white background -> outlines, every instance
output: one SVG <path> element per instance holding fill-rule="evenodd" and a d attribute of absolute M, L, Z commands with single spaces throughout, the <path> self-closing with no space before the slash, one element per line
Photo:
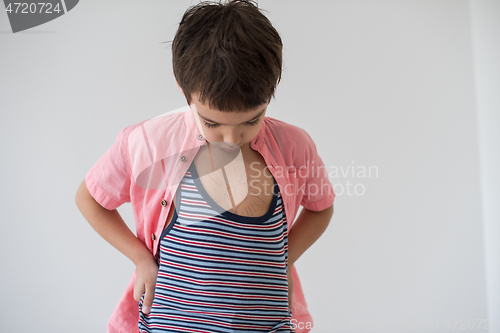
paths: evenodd
<path fill-rule="evenodd" d="M 474 0 L 269 1 L 258 2 L 282 36 L 284 47 L 284 75 L 266 115 L 300 126 L 310 133 L 327 168 L 348 171 L 348 175 L 330 178 L 337 192 L 334 217 L 325 233 L 296 263 L 310 311 L 317 326 L 312 332 L 420 332 L 475 331 L 486 327 L 478 319 L 496 320 L 500 327 L 499 221 L 500 117 L 500 1 Z M 0 279 L 0 331 L 4 332 L 105 332 L 107 323 L 134 270 L 133 263 L 101 238 L 82 217 L 73 198 L 86 173 L 113 142 L 123 127 L 187 105 L 173 79 L 170 44 L 160 44 L 172 40 L 184 10 L 197 1 L 107 1 L 82 1 L 63 17 L 26 31 L 12 34 L 5 10 L 0 10 L 0 202 L 1 206 Z M 118 209 L 131 229 L 135 230 L 130 203 Z M 379 170 L 366 179 L 350 172 L 372 166 Z M 369 327 L 373 325 L 414 325 L 393 330 Z"/>

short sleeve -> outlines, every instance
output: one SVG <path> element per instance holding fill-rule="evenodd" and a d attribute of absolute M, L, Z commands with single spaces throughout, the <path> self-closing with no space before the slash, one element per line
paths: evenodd
<path fill-rule="evenodd" d="M 117 136 L 115 141 L 109 149 L 102 155 L 91 169 L 87 173 L 85 179 L 86 185 L 90 193 L 99 204 L 108 210 L 112 210 L 117 208 L 126 202 L 130 202 L 131 172 L 128 154 L 128 139 L 127 135 L 129 132 L 125 127 Z"/>
<path fill-rule="evenodd" d="M 306 181 L 305 179 L 304 193 L 301 204 L 306 209 L 314 211 L 321 211 L 331 206 L 334 201 L 335 195 L 333 187 L 328 177 L 327 169 L 317 151 L 316 145 L 308 133 L 304 129 L 306 145 L 305 158 L 306 160 L 304 164 L 307 167 L 297 171 L 302 173 L 301 177 L 305 175 Z"/>

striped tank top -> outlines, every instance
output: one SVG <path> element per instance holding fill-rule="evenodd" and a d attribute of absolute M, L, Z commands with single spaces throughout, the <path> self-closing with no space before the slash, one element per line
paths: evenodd
<path fill-rule="evenodd" d="M 159 270 L 150 314 L 142 314 L 143 295 L 139 303 L 139 332 L 159 333 L 164 332 L 249 332 L 294 332 L 291 322 L 292 311 L 288 308 L 288 291 L 287 268 L 288 259 L 287 224 L 282 198 L 274 178 L 274 193 L 270 208 L 265 215 L 258 217 L 241 216 L 224 210 L 205 192 L 193 162 L 182 179 L 175 197 L 175 211 L 172 219 L 161 235 L 159 254 Z"/>

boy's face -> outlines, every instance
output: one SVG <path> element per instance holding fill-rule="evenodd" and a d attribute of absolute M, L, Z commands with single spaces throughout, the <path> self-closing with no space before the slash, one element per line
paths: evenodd
<path fill-rule="evenodd" d="M 253 140 L 259 132 L 263 122 L 267 109 L 268 103 L 261 104 L 260 106 L 250 111 L 244 113 L 234 112 L 223 112 L 209 108 L 208 105 L 201 104 L 198 98 L 197 94 L 192 94 L 192 104 L 194 104 L 196 113 L 198 114 L 199 120 L 204 137 L 210 143 L 227 150 L 232 150 L 241 149 L 243 152 L 249 148 L 249 142 Z"/>

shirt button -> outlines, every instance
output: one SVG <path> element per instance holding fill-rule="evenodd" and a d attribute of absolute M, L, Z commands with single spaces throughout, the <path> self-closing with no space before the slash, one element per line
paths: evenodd
<path fill-rule="evenodd" d="M 203 140 L 204 138 L 202 134 L 198 134 L 198 138 L 199 140 Z"/>
<path fill-rule="evenodd" d="M 153 232 L 152 237 L 153 242 L 156 238 L 155 234 Z"/>
<path fill-rule="evenodd" d="M 164 207 L 168 206 L 167 205 L 167 201 L 165 200 L 161 200 L 161 205 Z"/>
<path fill-rule="evenodd" d="M 184 155 L 182 155 L 180 159 L 182 162 L 186 162 L 187 161 L 187 157 Z"/>

